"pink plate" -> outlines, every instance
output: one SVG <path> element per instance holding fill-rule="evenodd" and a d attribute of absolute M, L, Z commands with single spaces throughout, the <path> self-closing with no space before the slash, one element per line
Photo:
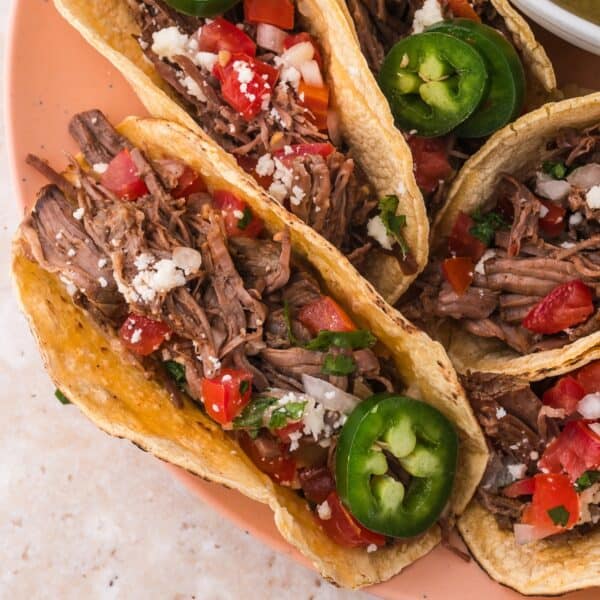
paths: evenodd
<path fill-rule="evenodd" d="M 102 109 L 114 123 L 130 114 L 144 114 L 143 108 L 120 75 L 102 58 L 95 53 L 56 13 L 50 0 L 13 1 L 13 16 L 6 68 L 7 93 L 6 116 L 9 148 L 15 186 L 21 206 L 32 205 L 37 189 L 44 183 L 42 178 L 25 165 L 24 158 L 28 152 L 38 153 L 56 165 L 65 164 L 64 152 L 75 152 L 76 148 L 67 133 L 67 122 L 76 111 L 97 107 Z M 491 581 L 473 562 L 467 564 L 443 548 L 439 548 L 387 583 L 372 587 L 369 591 L 383 598 L 402 600 L 513 600 L 522 596 Z M 309 566 L 307 561 L 279 536 L 269 509 L 246 498 L 240 494 L 200 480 L 178 469 L 170 467 L 173 472 L 194 493 L 242 528 L 249 531 L 270 546 Z M 544 41 L 570 82 L 576 77 L 579 84 L 589 87 L 599 87 L 600 58 L 587 54 L 544 34 Z M 598 589 L 566 595 L 565 600 L 593 600 L 598 598 Z"/>

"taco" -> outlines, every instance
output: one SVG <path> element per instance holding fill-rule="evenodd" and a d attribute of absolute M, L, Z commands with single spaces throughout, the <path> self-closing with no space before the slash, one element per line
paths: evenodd
<path fill-rule="evenodd" d="M 162 459 L 270 505 L 281 534 L 311 560 L 323 576 L 343 586 L 357 587 L 385 580 L 427 552 L 440 541 L 440 524 L 449 526 L 470 500 L 487 461 L 486 445 L 444 349 L 393 311 L 313 230 L 291 218 L 288 212 L 226 162 L 215 147 L 178 125 L 158 120 L 129 119 L 116 131 L 98 110 L 75 115 L 69 129 L 86 158 L 74 161 L 65 177 L 33 155 L 28 161 L 50 180 L 21 226 L 14 245 L 13 270 L 20 298 L 51 374 L 60 391 L 104 431 L 128 439 Z"/>
<path fill-rule="evenodd" d="M 386 133 L 394 130 L 393 120 L 383 101 L 372 108 L 349 102 L 342 83 L 336 80 L 340 67 L 330 58 L 329 36 L 331 21 L 316 2 L 270 2 L 248 2 L 243 6 L 235 2 L 185 2 L 158 0 L 54 0 L 59 12 L 126 76 L 152 115 L 177 122 L 220 145 L 280 203 L 335 246 L 371 281 L 387 300 L 394 302 L 426 264 L 429 231 L 422 198 L 411 174 L 411 155 L 402 138 Z M 198 5 L 197 16 L 188 16 L 172 7 Z"/>
<path fill-rule="evenodd" d="M 435 230 L 435 239 L 442 241 L 433 252 L 429 267 L 401 308 L 406 316 L 421 323 L 443 340 L 459 372 L 474 370 L 520 375 L 550 368 L 574 369 L 583 360 L 597 357 L 600 338 L 600 254 L 600 93 L 587 96 L 548 105 L 523 117 L 491 138 L 470 168 L 463 172 L 456 181 Z"/>
<path fill-rule="evenodd" d="M 474 557 L 494 579 L 524 594 L 555 595 L 600 584 L 600 361 L 595 360 L 574 371 L 569 371 L 559 377 L 551 377 L 539 372 L 530 380 L 515 375 L 471 373 L 462 379 L 491 449 L 490 462 L 473 502 L 459 522 L 459 529 Z"/>
<path fill-rule="evenodd" d="M 348 68 L 360 73 L 360 85 L 372 94 L 375 86 L 369 70 L 377 80 L 413 153 L 416 180 L 425 198 L 429 217 L 432 221 L 443 204 L 452 180 L 470 156 L 474 155 L 492 133 L 517 118 L 525 110 L 541 105 L 557 87 L 552 65 L 524 19 L 504 0 L 336 0 L 358 43 L 365 59 L 346 50 L 350 39 L 342 27 L 334 31 L 334 48 L 343 47 Z M 357 95 L 362 93 L 357 84 Z"/>

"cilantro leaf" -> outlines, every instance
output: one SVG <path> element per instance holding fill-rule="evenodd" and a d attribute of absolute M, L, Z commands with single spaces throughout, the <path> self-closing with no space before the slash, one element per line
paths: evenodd
<path fill-rule="evenodd" d="M 244 429 L 257 430 L 263 426 L 264 415 L 268 408 L 277 402 L 277 398 L 271 397 L 257 397 L 250 402 L 244 409 L 240 415 L 233 420 L 233 427 L 237 429 Z"/>
<path fill-rule="evenodd" d="M 55 391 L 55 396 L 59 401 L 61 404 L 66 405 L 72 404 L 70 400 L 65 396 L 61 390 L 57 389 Z"/>
<path fill-rule="evenodd" d="M 283 308 L 283 312 L 289 343 L 295 346 L 299 345 L 299 342 L 293 333 L 289 303 L 286 301 L 284 301 Z"/>
<path fill-rule="evenodd" d="M 245 380 L 242 380 L 239 387 L 240 394 L 244 395 L 249 389 L 250 388 L 250 384 L 249 381 Z"/>
<path fill-rule="evenodd" d="M 547 512 L 550 517 L 555 525 L 564 527 L 567 525 L 570 515 L 570 514 L 562 504 L 558 506 L 548 510 Z"/>
<path fill-rule="evenodd" d="M 487 246 L 491 245 L 497 230 L 508 229 L 509 225 L 499 213 L 493 212 L 482 214 L 478 211 L 472 216 L 475 223 L 469 232 L 481 241 Z"/>
<path fill-rule="evenodd" d="M 249 207 L 246 206 L 243 211 L 243 217 L 238 220 L 237 227 L 241 230 L 245 230 L 248 226 L 252 220 L 253 216 L 252 212 Z"/>
<path fill-rule="evenodd" d="M 360 330 L 349 332 L 339 332 L 323 330 L 312 340 L 305 345 L 305 349 L 323 351 L 327 350 L 333 346 L 346 349 L 362 349 L 372 347 L 377 341 L 371 332 L 367 330 Z"/>
<path fill-rule="evenodd" d="M 298 421 L 302 418 L 307 401 L 299 401 L 297 402 L 290 402 L 275 409 L 271 415 L 269 423 L 269 429 L 274 430 L 280 429 L 289 424 L 287 423 Z"/>
<path fill-rule="evenodd" d="M 183 389 L 186 383 L 185 369 L 184 365 L 172 360 L 170 361 L 165 361 L 163 364 L 166 370 L 169 375 L 175 382 L 179 388 L 179 389 Z"/>
<path fill-rule="evenodd" d="M 389 195 L 380 199 L 378 207 L 380 211 L 380 217 L 385 227 L 387 232 L 399 245 L 403 255 L 405 260 L 409 253 L 409 248 L 403 236 L 402 231 L 406 224 L 406 216 L 396 214 L 399 204 L 399 198 L 395 195 Z"/>
<path fill-rule="evenodd" d="M 600 471 L 587 471 L 577 479 L 575 483 L 575 487 L 577 492 L 581 492 L 590 487 L 595 483 L 600 481 Z"/>
<path fill-rule="evenodd" d="M 542 166 L 543 171 L 547 174 L 551 176 L 555 179 L 564 179 L 567 173 L 567 168 L 565 164 L 560 162 L 545 161 Z"/>
<path fill-rule="evenodd" d="M 354 372 L 356 368 L 356 363 L 353 357 L 345 354 L 340 354 L 336 355 L 332 354 L 326 354 L 321 370 L 323 374 L 342 376 L 348 375 Z"/>

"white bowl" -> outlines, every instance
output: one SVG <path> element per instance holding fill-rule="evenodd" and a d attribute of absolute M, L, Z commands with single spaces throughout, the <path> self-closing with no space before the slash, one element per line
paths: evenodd
<path fill-rule="evenodd" d="M 600 26 L 584 19 L 562 8 L 550 0 L 511 0 L 515 5 L 534 21 L 546 29 L 565 40 L 577 46 L 600 56 Z"/>

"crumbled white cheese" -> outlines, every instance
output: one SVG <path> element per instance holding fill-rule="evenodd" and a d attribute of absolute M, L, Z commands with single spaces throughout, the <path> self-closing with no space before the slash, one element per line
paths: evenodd
<path fill-rule="evenodd" d="M 233 68 L 237 75 L 238 80 L 241 84 L 245 84 L 249 83 L 253 80 L 255 76 L 255 72 L 250 66 L 248 62 L 240 60 L 236 60 L 233 64 Z"/>
<path fill-rule="evenodd" d="M 511 476 L 514 480 L 518 480 L 523 478 L 527 471 L 527 465 L 523 464 L 508 465 L 508 470 Z"/>
<path fill-rule="evenodd" d="M 560 245 L 561 247 L 567 249 L 575 247 L 575 243 L 567 241 L 560 243 Z"/>
<path fill-rule="evenodd" d="M 108 282 L 107 281 L 104 277 L 97 278 L 99 283 L 102 288 L 106 288 L 108 286 Z"/>
<path fill-rule="evenodd" d="M 540 206 L 539 215 L 542 219 L 543 218 L 549 213 L 549 209 L 545 206 L 543 204 Z"/>
<path fill-rule="evenodd" d="M 77 288 L 72 281 L 63 275 L 60 275 L 60 280 L 65 284 L 67 292 L 70 296 L 74 296 L 77 291 Z"/>
<path fill-rule="evenodd" d="M 189 75 L 181 79 L 180 80 L 190 95 L 194 97 L 202 102 L 206 102 L 207 98 L 199 84 Z"/>
<path fill-rule="evenodd" d="M 531 451 L 530 454 L 530 459 L 533 460 L 538 460 L 539 458 L 539 453 L 536 451 Z"/>
<path fill-rule="evenodd" d="M 150 254 L 146 253 L 141 253 L 143 254 L 138 255 L 134 261 L 134 265 L 139 271 L 147 269 L 150 265 L 154 263 L 155 261 L 154 257 Z"/>
<path fill-rule="evenodd" d="M 577 212 L 572 214 L 569 218 L 569 225 L 574 226 L 576 226 L 582 223 L 583 219 L 583 215 L 581 213 Z"/>
<path fill-rule="evenodd" d="M 421 33 L 426 28 L 433 24 L 445 20 L 438 0 L 425 0 L 423 6 L 415 12 L 413 23 L 413 33 Z"/>
<path fill-rule="evenodd" d="M 237 209 L 233 211 L 233 215 L 237 220 L 243 219 L 244 215 L 244 214 L 241 210 Z"/>
<path fill-rule="evenodd" d="M 257 174 L 262 177 L 267 176 L 272 176 L 275 170 L 275 162 L 270 154 L 265 154 L 259 158 L 255 169 Z"/>
<path fill-rule="evenodd" d="M 588 206 L 592 209 L 600 209 L 600 185 L 594 185 L 586 194 L 586 202 Z"/>
<path fill-rule="evenodd" d="M 496 409 L 496 416 L 499 420 L 500 419 L 504 418 L 507 414 L 506 410 L 502 407 L 501 406 Z"/>
<path fill-rule="evenodd" d="M 218 405 L 217 404 L 213 404 L 212 407 L 213 411 L 217 413 L 221 410 L 220 409 Z"/>
<path fill-rule="evenodd" d="M 299 431 L 295 431 L 288 434 L 288 436 L 290 440 L 290 445 L 289 449 L 292 453 L 293 452 L 299 448 L 299 441 L 302 437 L 303 433 Z"/>
<path fill-rule="evenodd" d="M 377 551 L 378 547 L 376 544 L 369 544 L 366 549 L 367 553 L 372 553 L 376 551 Z"/>
<path fill-rule="evenodd" d="M 304 434 L 313 436 L 316 441 L 323 432 L 327 437 L 327 429 L 331 429 L 324 423 L 325 408 L 322 404 L 318 403 L 312 399 L 308 399 L 305 409 L 303 418 L 304 428 Z"/>
<path fill-rule="evenodd" d="M 132 344 L 136 344 L 140 342 L 142 337 L 142 330 L 138 328 L 134 330 L 131 336 L 130 341 Z"/>
<path fill-rule="evenodd" d="M 279 79 L 279 86 L 285 87 L 287 84 L 295 90 L 297 90 L 299 86 L 301 78 L 301 74 L 299 70 L 294 67 L 284 67 L 281 71 Z"/>
<path fill-rule="evenodd" d="M 367 225 L 367 232 L 369 236 L 373 238 L 385 249 L 392 250 L 392 241 L 380 216 L 378 215 L 370 219 Z"/>
<path fill-rule="evenodd" d="M 62 230 L 55 235 L 55 239 L 57 240 L 61 240 L 63 238 L 63 234 Z"/>
<path fill-rule="evenodd" d="M 100 269 L 104 268 L 107 264 L 108 262 L 106 258 L 103 258 L 99 259 L 97 264 Z"/>
<path fill-rule="evenodd" d="M 226 374 L 222 377 L 221 381 L 224 383 L 226 383 L 232 381 L 232 376 L 228 374 Z"/>
<path fill-rule="evenodd" d="M 76 250 L 74 248 L 70 248 L 67 253 L 68 256 L 70 257 L 74 257 L 76 254 Z"/>
<path fill-rule="evenodd" d="M 328 520 L 332 517 L 331 508 L 326 500 L 322 503 L 317 505 L 317 514 L 321 520 Z"/>
<path fill-rule="evenodd" d="M 216 371 L 220 370 L 221 366 L 221 362 L 218 358 L 213 356 L 209 356 L 209 360 L 213 367 Z"/>
<path fill-rule="evenodd" d="M 306 194 L 302 188 L 298 186 L 292 186 L 292 194 L 290 200 L 291 204 L 298 206 L 300 205 Z"/>
<path fill-rule="evenodd" d="M 171 59 L 179 55 L 187 55 L 187 46 L 189 42 L 189 37 L 185 34 L 180 32 L 176 26 L 172 26 L 153 33 L 153 38 L 152 51 L 162 59 L 164 58 Z"/>
<path fill-rule="evenodd" d="M 178 247 L 173 250 L 173 260 L 176 266 L 183 271 L 186 276 L 198 272 L 202 264 L 202 257 L 201 253 L 194 249 L 186 247 Z"/>
<path fill-rule="evenodd" d="M 93 168 L 94 172 L 100 175 L 105 174 L 108 169 L 109 165 L 106 163 L 97 163 L 93 165 Z"/>
<path fill-rule="evenodd" d="M 73 217 L 77 220 L 82 220 L 85 213 L 85 209 L 82 207 L 79 208 L 73 212 Z"/>
<path fill-rule="evenodd" d="M 483 255 L 480 259 L 475 266 L 474 271 L 479 274 L 485 275 L 485 269 L 484 264 L 490 259 L 496 256 L 496 251 L 492 249 L 488 249 Z"/>
<path fill-rule="evenodd" d="M 184 273 L 172 259 L 162 259 L 154 263 L 155 258 L 147 254 L 141 254 L 136 259 L 134 264 L 138 269 L 138 273 L 134 278 L 132 282 L 133 290 L 128 289 L 117 280 L 119 290 L 125 295 L 128 300 L 150 302 L 154 300 L 157 293 L 165 293 L 177 287 L 185 285 L 186 281 Z"/>
<path fill-rule="evenodd" d="M 273 176 L 273 182 L 268 190 L 274 198 L 280 202 L 282 202 L 287 196 L 293 185 L 293 171 L 287 167 L 278 159 L 274 157 L 275 169 Z"/>
<path fill-rule="evenodd" d="M 279 182 L 273 182 L 270 186 L 268 191 L 272 197 L 276 200 L 281 203 L 285 200 L 288 191 L 285 185 Z"/>
<path fill-rule="evenodd" d="M 198 52 L 195 56 L 194 62 L 199 66 L 205 69 L 210 72 L 212 72 L 216 63 L 218 59 L 218 55 L 213 53 L 205 52 Z"/>

